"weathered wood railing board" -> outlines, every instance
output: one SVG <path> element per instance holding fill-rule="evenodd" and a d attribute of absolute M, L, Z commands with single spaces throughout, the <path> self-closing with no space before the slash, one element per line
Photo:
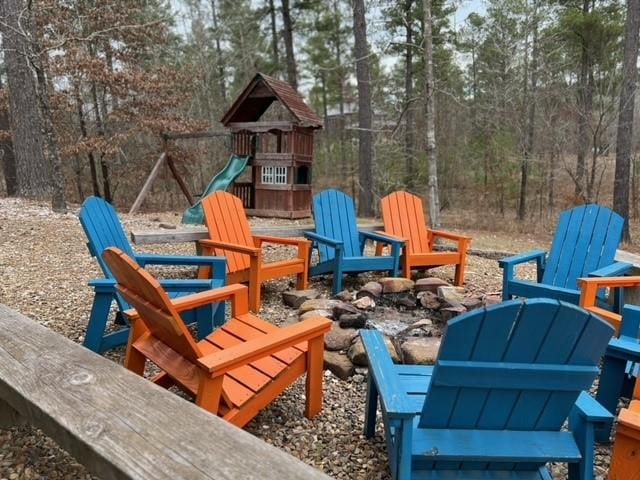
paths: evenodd
<path fill-rule="evenodd" d="M 167 230 L 135 231 L 131 232 L 131 238 L 134 243 L 139 245 L 146 244 L 181 243 L 194 242 L 199 240 L 208 238 L 208 233 L 205 227 L 198 228 Z M 286 237 L 302 237 L 304 231 L 314 231 L 316 227 L 312 224 L 293 227 L 264 227 L 252 228 L 252 233 L 256 235 L 268 235 Z M 640 255 L 631 253 L 623 250 L 617 250 L 615 260 L 627 262 L 633 264 L 632 275 L 640 274 Z M 471 248 L 467 251 L 471 255 L 481 256 L 487 258 L 499 259 L 513 254 L 513 252 L 502 252 L 482 250 Z M 359 224 L 358 228 L 365 231 L 374 231 L 383 229 L 383 225 L 379 224 Z"/>
<path fill-rule="evenodd" d="M 209 238 L 208 232 L 205 227 L 169 230 L 135 231 L 131 232 L 131 240 L 136 244 L 187 243 Z M 259 227 L 250 229 L 253 235 L 264 235 L 286 237 L 303 237 L 303 231 L 314 231 L 316 227 L 312 224 L 307 224 L 294 227 Z M 365 231 L 373 231 L 382 229 L 382 224 L 367 224 L 363 225 L 359 224 L 358 228 Z"/>
<path fill-rule="evenodd" d="M 289 478 L 324 479 L 329 477 L 172 393 L 161 388 L 108 360 L 53 332 L 5 306 L 0 304 L 0 426 L 27 422 L 39 428 L 101 479 L 280 479 Z"/>

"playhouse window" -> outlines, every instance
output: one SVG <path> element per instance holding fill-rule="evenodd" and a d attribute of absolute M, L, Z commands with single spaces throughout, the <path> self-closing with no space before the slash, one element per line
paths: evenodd
<path fill-rule="evenodd" d="M 262 184 L 273 184 L 282 185 L 287 184 L 287 166 L 262 166 Z"/>

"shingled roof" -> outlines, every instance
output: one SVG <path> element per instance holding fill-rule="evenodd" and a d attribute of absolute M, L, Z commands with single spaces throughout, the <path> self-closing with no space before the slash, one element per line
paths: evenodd
<path fill-rule="evenodd" d="M 323 124 L 320 118 L 305 102 L 301 95 L 297 92 L 287 83 L 258 72 L 238 97 L 220 121 L 226 126 L 232 123 L 258 121 L 274 101 L 278 101 L 293 115 L 298 125 L 305 127 L 322 128 Z"/>

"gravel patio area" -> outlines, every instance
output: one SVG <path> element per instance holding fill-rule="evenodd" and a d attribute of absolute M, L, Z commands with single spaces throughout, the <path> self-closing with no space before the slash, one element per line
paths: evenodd
<path fill-rule="evenodd" d="M 53 214 L 47 206 L 12 199 L 0 199 L 0 302 L 77 342 L 82 342 L 93 296 L 86 282 L 101 275 L 97 263 L 88 253 L 85 237 L 77 218 L 77 208 L 66 215 Z M 366 441 L 362 433 L 367 370 L 361 370 L 347 381 L 342 381 L 329 372 L 325 372 L 325 400 L 323 412 L 312 421 L 303 417 L 304 382 L 298 382 L 250 423 L 246 428 L 251 433 L 336 478 L 343 479 L 388 479 L 387 460 L 381 425 L 374 441 Z M 59 448 L 39 431 L 29 427 L 0 429 L 0 479 L 78 479 L 91 478 L 82 465 Z M 468 292 L 487 293 L 499 291 L 501 284 L 501 272 L 495 260 L 470 255 L 465 287 Z M 280 293 L 295 284 L 292 278 L 268 283 L 263 292 L 262 317 L 276 324 L 284 324 L 297 321 L 297 311 L 284 306 Z M 156 229 L 159 222 L 180 223 L 177 214 L 121 215 L 127 230 Z M 149 252 L 194 254 L 193 244 L 174 245 L 146 246 L 138 250 Z M 609 460 L 609 448 L 598 447 L 598 478 L 605 479 Z M 329 280 L 322 279 L 311 281 L 311 287 L 329 296 Z M 451 281 L 453 274 L 452 266 L 432 270 L 430 274 Z M 108 352 L 107 358 L 122 363 L 124 349 Z M 270 247 L 268 257 L 275 258 L 283 254 L 282 247 Z M 564 468 L 554 468 L 554 478 L 565 478 Z M 181 272 L 161 270 L 167 276 L 174 276 Z M 256 224 L 268 224 L 273 221 L 256 219 Z M 362 275 L 363 282 L 378 275 Z M 529 242 L 523 242 L 522 250 L 530 248 Z M 490 242 L 490 238 L 484 238 L 480 243 Z"/>

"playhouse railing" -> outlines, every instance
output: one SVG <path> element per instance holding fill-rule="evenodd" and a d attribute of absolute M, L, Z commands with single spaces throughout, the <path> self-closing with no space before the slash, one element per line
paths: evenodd
<path fill-rule="evenodd" d="M 242 200 L 243 207 L 246 209 L 254 209 L 254 200 L 252 184 L 251 182 L 237 182 L 233 184 L 232 193 L 234 195 Z"/>

